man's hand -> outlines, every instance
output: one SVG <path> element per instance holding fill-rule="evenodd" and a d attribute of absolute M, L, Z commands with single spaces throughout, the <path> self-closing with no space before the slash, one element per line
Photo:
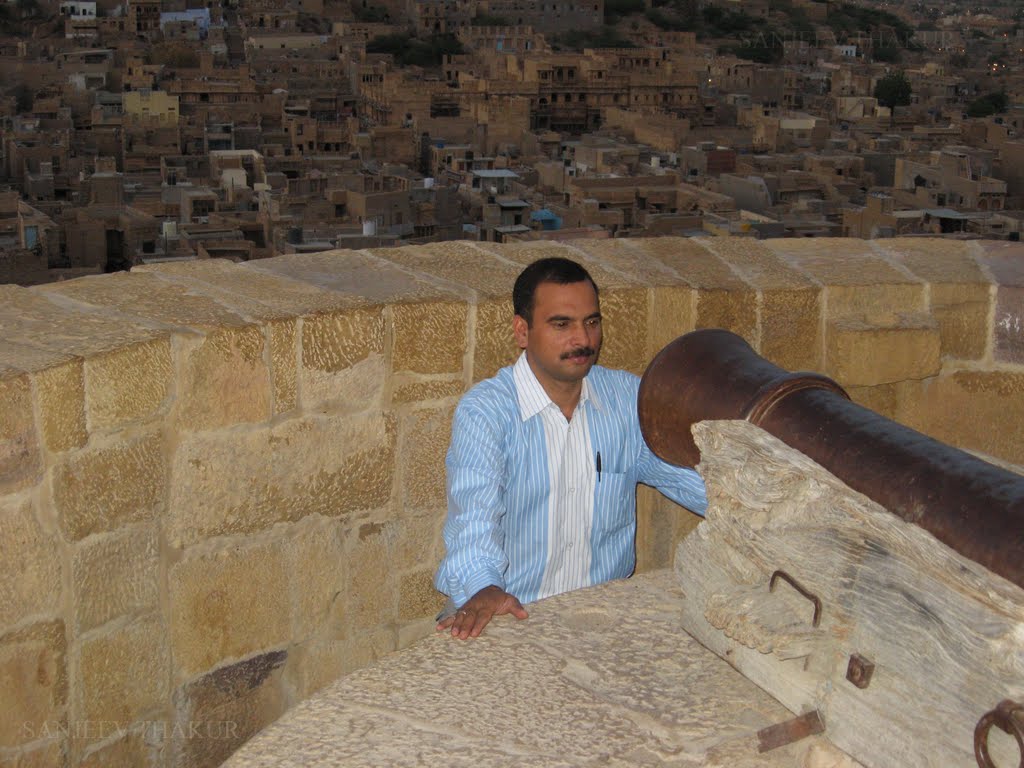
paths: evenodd
<path fill-rule="evenodd" d="M 436 626 L 438 630 L 450 629 L 453 637 L 463 639 L 478 637 L 494 615 L 511 614 L 518 619 L 524 619 L 529 616 L 518 599 L 496 586 L 492 585 L 481 589 L 452 616 L 447 617 Z"/>

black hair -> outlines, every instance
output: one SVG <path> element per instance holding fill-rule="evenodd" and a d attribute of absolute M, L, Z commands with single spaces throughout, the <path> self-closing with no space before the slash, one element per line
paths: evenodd
<path fill-rule="evenodd" d="M 532 325 L 532 315 L 536 289 L 539 284 L 547 282 L 563 285 L 586 281 L 590 282 L 597 294 L 598 288 L 592 277 L 583 266 L 569 259 L 558 257 L 550 257 L 535 261 L 525 268 L 516 279 L 513 290 L 513 305 L 515 314 L 524 318 L 528 325 Z"/>

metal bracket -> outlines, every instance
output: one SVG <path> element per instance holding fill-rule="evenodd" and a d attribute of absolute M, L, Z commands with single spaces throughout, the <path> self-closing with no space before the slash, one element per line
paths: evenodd
<path fill-rule="evenodd" d="M 758 731 L 759 747 L 759 752 L 763 753 L 795 742 L 812 735 L 824 733 L 825 725 L 818 709 L 809 712 L 778 724 L 767 727 Z"/>
<path fill-rule="evenodd" d="M 773 593 L 777 579 L 781 578 L 789 584 L 802 595 L 813 603 L 814 607 L 814 611 L 812 621 L 812 626 L 816 628 L 820 623 L 822 604 L 820 598 L 815 595 L 803 587 L 791 576 L 783 570 L 775 570 L 771 576 L 769 586 L 769 591 Z"/>
<path fill-rule="evenodd" d="M 1008 699 L 1002 701 L 992 710 L 987 713 L 978 721 L 974 734 L 974 748 L 976 760 L 979 768 L 997 768 L 991 759 L 988 749 L 988 735 L 991 728 L 994 724 L 1015 739 L 1020 753 L 1019 768 L 1024 768 L 1024 705 Z"/>

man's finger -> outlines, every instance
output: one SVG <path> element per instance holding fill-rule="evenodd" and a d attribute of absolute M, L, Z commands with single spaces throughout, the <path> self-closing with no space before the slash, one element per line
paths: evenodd
<path fill-rule="evenodd" d="M 436 630 L 441 631 L 450 628 L 454 624 L 455 618 L 454 616 L 448 616 L 436 624 Z"/>
<path fill-rule="evenodd" d="M 473 626 L 476 612 L 475 611 L 463 608 L 458 611 L 453 618 L 453 622 L 451 630 L 452 635 L 460 639 L 466 639 L 469 635 L 470 630 Z"/>
<path fill-rule="evenodd" d="M 470 637 L 478 637 L 494 615 L 493 611 L 487 610 L 479 610 L 475 617 L 475 621 L 469 634 Z"/>

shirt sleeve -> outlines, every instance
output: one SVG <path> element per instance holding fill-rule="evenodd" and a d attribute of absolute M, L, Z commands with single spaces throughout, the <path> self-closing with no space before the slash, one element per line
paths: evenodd
<path fill-rule="evenodd" d="M 660 459 L 650 450 L 641 438 L 641 453 L 638 465 L 638 478 L 640 482 L 655 487 L 664 495 L 699 515 L 703 516 L 707 509 L 708 503 L 705 484 L 702 478 L 694 469 L 675 466 Z"/>
<path fill-rule="evenodd" d="M 491 585 L 504 589 L 508 561 L 504 548 L 504 534 L 502 523 L 505 514 L 504 487 L 506 480 L 505 460 L 498 425 L 479 408 L 460 404 L 453 419 L 452 438 L 446 460 L 448 512 L 443 531 L 446 553 L 435 578 L 435 584 L 439 590 L 449 595 L 457 606 L 461 606 L 479 590 Z"/>

